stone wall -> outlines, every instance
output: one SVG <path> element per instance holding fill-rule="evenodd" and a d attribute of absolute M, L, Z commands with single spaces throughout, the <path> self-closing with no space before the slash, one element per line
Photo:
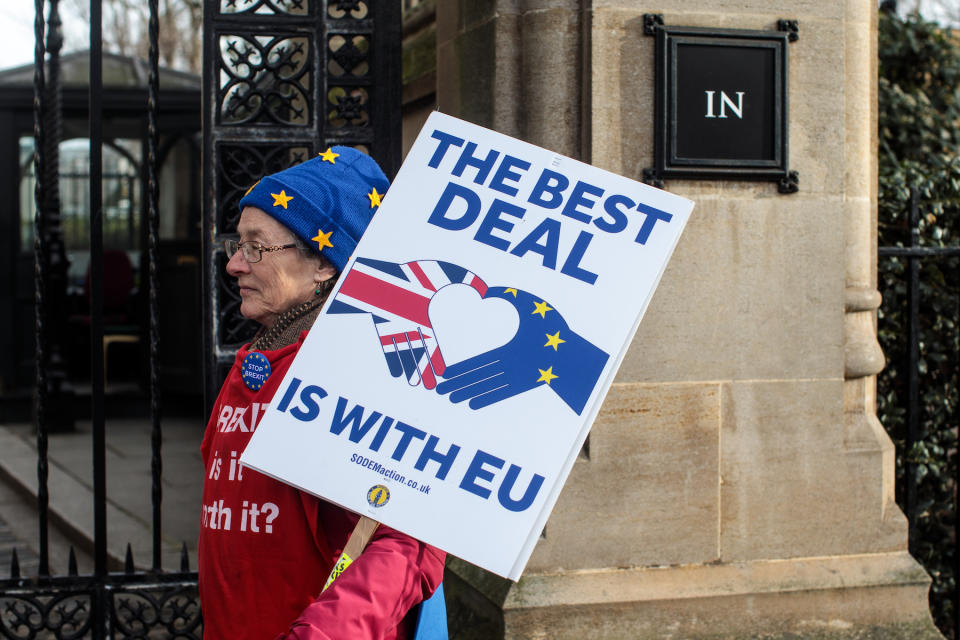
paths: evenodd
<path fill-rule="evenodd" d="M 454 560 L 450 562 L 451 617 L 460 637 L 557 638 L 646 637 L 936 637 L 926 607 L 927 577 L 906 552 L 906 522 L 893 500 L 893 447 L 875 416 L 875 375 L 884 364 L 876 338 L 876 3 L 871 0 L 675 0 L 644 3 L 615 0 L 451 0 L 436 4 L 437 102 L 441 110 L 638 180 L 653 163 L 654 39 L 643 34 L 643 13 L 661 13 L 666 25 L 775 30 L 779 18 L 799 20 L 800 38 L 789 46 L 789 164 L 800 174 L 800 192 L 781 196 L 773 182 L 669 180 L 665 188 L 697 202 L 690 221 L 522 580 L 513 586 Z"/>

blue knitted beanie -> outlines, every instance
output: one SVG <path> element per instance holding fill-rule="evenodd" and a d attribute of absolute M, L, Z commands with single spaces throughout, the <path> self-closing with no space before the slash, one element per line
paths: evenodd
<path fill-rule="evenodd" d="M 300 164 L 263 178 L 252 187 L 239 202 L 240 209 L 249 206 L 257 207 L 273 217 L 310 245 L 316 252 L 342 271 L 371 219 L 389 185 L 387 178 L 374 160 L 367 155 L 350 147 L 334 146 L 317 156 Z"/>

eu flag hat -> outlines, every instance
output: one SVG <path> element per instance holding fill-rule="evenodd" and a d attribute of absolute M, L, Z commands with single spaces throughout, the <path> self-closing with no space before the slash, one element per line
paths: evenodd
<path fill-rule="evenodd" d="M 386 176 L 371 157 L 350 147 L 335 146 L 309 160 L 261 179 L 244 195 L 239 204 L 241 210 L 247 206 L 257 207 L 273 217 L 301 238 L 320 255 L 342 271 L 369 223 L 389 185 Z"/>

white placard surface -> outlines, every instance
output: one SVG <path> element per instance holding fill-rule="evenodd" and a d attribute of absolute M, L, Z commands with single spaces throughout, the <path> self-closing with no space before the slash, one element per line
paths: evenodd
<path fill-rule="evenodd" d="M 688 200 L 440 113 L 431 114 L 242 456 L 242 464 L 404 532 L 502 576 L 518 580 L 590 428 L 692 210 Z"/>

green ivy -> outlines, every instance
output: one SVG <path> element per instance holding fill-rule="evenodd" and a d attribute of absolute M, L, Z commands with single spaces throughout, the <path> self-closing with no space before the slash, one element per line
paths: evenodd
<path fill-rule="evenodd" d="M 956 550 L 955 527 L 956 471 L 958 463 L 958 322 L 960 293 L 957 258 L 932 257 L 921 260 L 919 332 L 919 439 L 906 451 L 907 374 L 906 351 L 907 329 L 906 284 L 909 263 L 903 258 L 881 258 L 879 265 L 879 286 L 884 298 L 879 314 L 879 336 L 889 367 L 878 377 L 878 415 L 897 446 L 897 498 L 902 507 L 907 482 L 917 483 L 917 505 L 911 549 L 933 578 L 931 606 L 936 624 L 949 637 L 953 637 L 953 599 L 956 588 L 954 565 Z M 878 220 L 880 246 L 906 245 L 910 234 L 909 213 L 911 188 L 917 189 L 920 217 L 918 228 L 921 245 L 933 247 L 957 246 L 960 221 L 960 54 L 957 35 L 914 14 L 903 18 L 881 11 L 879 26 L 879 187 Z M 908 463 L 914 466 L 914 478 L 907 478 Z"/>

